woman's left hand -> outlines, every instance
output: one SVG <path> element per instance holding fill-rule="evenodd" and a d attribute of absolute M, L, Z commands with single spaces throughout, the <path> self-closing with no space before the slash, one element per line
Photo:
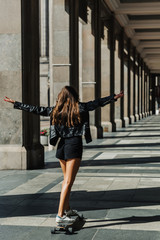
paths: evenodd
<path fill-rule="evenodd" d="M 118 98 L 122 98 L 124 95 L 124 94 L 122 90 L 120 93 L 115 95 L 114 98 L 116 101 Z"/>
<path fill-rule="evenodd" d="M 6 96 L 5 95 L 4 101 L 14 104 L 15 102 L 15 101 L 11 99 Z"/>

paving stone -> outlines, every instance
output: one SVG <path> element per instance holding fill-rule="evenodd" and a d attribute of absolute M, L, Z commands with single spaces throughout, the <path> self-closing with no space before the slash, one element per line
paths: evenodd
<path fill-rule="evenodd" d="M 103 239 L 108 240 L 112 239 L 117 240 L 123 239 L 124 240 L 136 240 L 134 239 L 141 240 L 158 240 L 160 239 L 159 234 L 159 232 L 145 231 L 135 231 L 129 230 L 131 231 L 125 230 L 114 230 L 108 229 L 106 230 L 99 230 L 96 235 L 94 239 L 97 240 L 101 240 Z"/>
<path fill-rule="evenodd" d="M 108 210 L 107 219 L 120 219 L 125 221 L 125 220 L 129 222 L 137 222 L 141 223 L 146 222 L 152 222 L 160 220 L 160 210 L 154 209 L 111 209 L 109 212 Z"/>
<path fill-rule="evenodd" d="M 27 227 L 11 226 L 2 226 L 1 224 L 0 229 L 0 239 L 3 240 L 22 240 L 26 238 L 28 234 L 29 236 L 33 230 L 33 228 L 31 227 Z"/>
<path fill-rule="evenodd" d="M 134 239 L 143 240 L 160 240 L 160 190 L 160 140 L 158 136 L 160 135 L 160 116 L 151 116 L 133 124 L 126 128 L 113 133 L 105 133 L 105 138 L 94 140 L 89 144 L 84 143 L 84 151 L 82 163 L 72 190 L 70 200 L 71 207 L 77 210 L 87 218 L 83 229 L 70 236 L 64 234 L 50 235 L 50 228 L 54 222 L 57 213 L 62 181 L 63 181 L 62 171 L 58 161 L 55 157 L 56 150 L 45 152 L 46 165 L 44 169 L 28 171 L 0 171 L 0 239 L 4 240 L 55 239 L 71 239 L 102 240 L 107 239 L 130 240 Z"/>

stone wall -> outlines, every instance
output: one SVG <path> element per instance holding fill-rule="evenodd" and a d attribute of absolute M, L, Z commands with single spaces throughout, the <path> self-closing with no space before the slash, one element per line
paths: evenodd
<path fill-rule="evenodd" d="M 50 87 L 51 105 L 54 105 L 56 101 L 57 95 L 62 88 L 64 86 L 69 84 L 70 63 L 69 52 L 70 54 L 69 47 L 69 14 L 65 10 L 68 6 L 64 4 L 67 4 L 65 0 L 56 0 L 54 1 L 50 1 L 50 7 L 49 5 L 50 15 L 50 51 Z M 59 64 L 59 66 L 57 65 L 55 64 Z"/>
<path fill-rule="evenodd" d="M 0 169 L 26 169 L 26 161 L 25 150 L 22 146 L 22 112 L 13 109 L 13 105 L 3 101 L 3 97 L 7 96 L 20 102 L 22 98 L 22 77 L 21 54 L 21 6 L 19 0 L 9 1 L 11 0 L 0 0 L 0 14 L 1 18 L 0 25 L 0 47 L 1 51 L 0 66 L 0 94 L 1 98 L 0 103 L 0 126 L 1 124 L 0 133 Z"/>
<path fill-rule="evenodd" d="M 0 117 L 1 128 L 0 131 L 0 144 L 21 144 L 22 140 L 21 114 L 21 112 L 18 112 L 13 109 L 13 105 L 2 101 L 5 96 L 21 101 L 21 90 L 22 86 L 21 81 L 21 18 L 20 14 L 21 12 L 20 7 L 20 3 L 18 0 L 12 1 L 7 0 L 7 1 L 0 0 L 0 14 L 1 18 L 0 25 L 0 47 L 1 51 L 0 66 L 0 84 L 1 82 L 0 91 L 1 100 L 0 109 L 1 112 Z"/>

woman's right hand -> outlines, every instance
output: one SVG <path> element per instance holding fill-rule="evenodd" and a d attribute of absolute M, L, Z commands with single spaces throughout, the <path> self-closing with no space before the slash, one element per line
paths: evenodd
<path fill-rule="evenodd" d="M 5 96 L 5 97 L 4 101 L 14 104 L 15 102 L 15 101 Z"/>

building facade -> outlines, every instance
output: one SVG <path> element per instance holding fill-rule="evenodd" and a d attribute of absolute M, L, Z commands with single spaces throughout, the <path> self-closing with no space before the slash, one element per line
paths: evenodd
<path fill-rule="evenodd" d="M 151 7 L 147 1 L 143 1 L 75 0 L 14 0 L 13 2 L 0 0 L 1 5 L 0 14 L 2 18 L 0 25 L 1 60 L 0 69 L 1 92 L 2 100 L 5 95 L 19 101 L 34 105 L 51 106 L 55 104 L 58 93 L 64 85 L 72 85 L 79 93 L 80 101 L 86 101 L 124 91 L 124 97 L 117 102 L 90 113 L 92 137 L 102 139 L 104 131 L 115 131 L 121 127 L 125 127 L 156 112 L 157 102 L 155 96 L 155 90 L 159 82 L 160 65 L 156 62 L 160 60 L 160 37 L 157 29 L 158 14 L 156 6 L 160 4 L 155 0 Z M 1 117 L 0 146 L 1 152 L 0 169 L 32 169 L 44 167 L 44 148 L 40 143 L 40 121 L 43 127 L 45 119 L 35 115 L 15 110 L 11 105 L 1 101 Z M 149 19 L 153 24 L 148 26 Z M 150 8 L 150 18 L 148 12 Z"/>

